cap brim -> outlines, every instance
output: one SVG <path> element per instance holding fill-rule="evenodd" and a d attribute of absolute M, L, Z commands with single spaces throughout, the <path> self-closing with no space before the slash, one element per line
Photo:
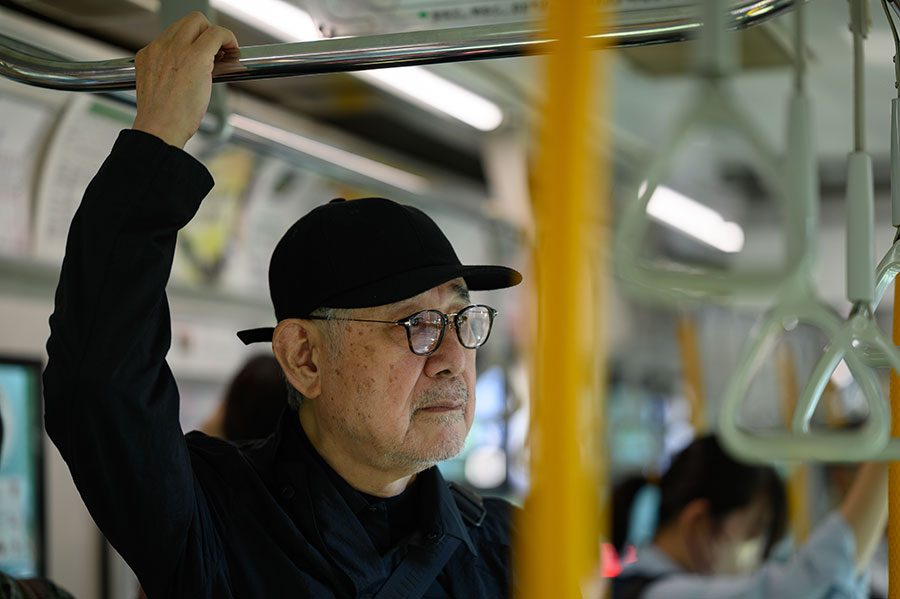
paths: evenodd
<path fill-rule="evenodd" d="M 259 342 L 271 342 L 274 334 L 274 327 L 263 327 L 253 329 L 238 331 L 237 335 L 242 342 L 246 345 Z"/>
<path fill-rule="evenodd" d="M 508 288 L 519 284 L 522 280 L 522 275 L 517 271 L 508 267 L 498 266 L 463 266 L 464 272 L 461 276 L 465 279 L 470 290 L 488 290 Z"/>

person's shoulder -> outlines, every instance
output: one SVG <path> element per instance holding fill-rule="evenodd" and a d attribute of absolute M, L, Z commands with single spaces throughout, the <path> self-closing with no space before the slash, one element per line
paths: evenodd
<path fill-rule="evenodd" d="M 8 575 L 0 571 L 0 597 L 12 599 L 18 599 L 22 597 L 21 589 L 14 579 Z"/>
<path fill-rule="evenodd" d="M 234 443 L 221 438 L 212 436 L 198 430 L 194 430 L 185 434 L 185 439 L 189 448 L 193 452 L 207 454 L 227 454 L 234 453 L 237 449 Z"/>
<path fill-rule="evenodd" d="M 507 500 L 497 497 L 484 497 L 482 501 L 485 511 L 485 516 L 480 526 L 475 529 L 470 528 L 472 538 L 477 547 L 478 555 L 472 562 L 473 570 L 488 590 L 486 596 L 508 597 L 511 580 L 511 557 L 515 523 L 518 509 Z"/>
<path fill-rule="evenodd" d="M 186 433 L 185 438 L 191 457 L 195 474 L 205 471 L 209 474 L 214 474 L 224 481 L 233 481 L 237 478 L 243 478 L 252 472 L 257 476 L 264 470 L 271 470 L 273 449 L 272 438 L 234 442 L 211 436 L 198 431 Z"/>
<path fill-rule="evenodd" d="M 15 579 L 4 573 L 0 572 L 0 597 L 7 599 L 25 599 L 29 597 L 43 597 L 47 599 L 74 599 L 72 595 L 65 590 L 48 580 L 36 578 L 26 579 Z"/>
<path fill-rule="evenodd" d="M 512 533 L 520 509 L 505 499 L 498 497 L 483 497 L 483 504 L 486 511 L 485 516 L 480 528 L 483 540 L 487 542 L 503 545 L 510 545 L 512 541 Z"/>
<path fill-rule="evenodd" d="M 508 520 L 514 517 L 515 514 L 521 509 L 506 499 L 494 496 L 483 496 L 483 502 L 487 512 L 486 518 L 495 518 Z"/>
<path fill-rule="evenodd" d="M 229 461 L 236 460 L 255 462 L 268 459 L 273 450 L 272 437 L 251 440 L 231 441 L 209 435 L 197 430 L 186 433 L 185 438 L 188 447 L 192 455 L 214 461 L 223 460 Z"/>

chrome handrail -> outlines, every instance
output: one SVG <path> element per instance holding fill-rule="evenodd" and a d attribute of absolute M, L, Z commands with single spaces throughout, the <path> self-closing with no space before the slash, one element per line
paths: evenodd
<path fill-rule="evenodd" d="M 281 44 L 242 47 L 240 60 L 218 62 L 213 73 L 214 82 L 223 82 L 318 74 L 510 57 L 549 52 L 554 43 L 531 23 L 494 24 L 425 31 L 418 31 Z M 91 62 L 77 62 L 50 58 L 47 53 L 28 44 L 0 34 L 0 76 L 34 86 L 61 90 L 94 92 L 133 89 L 135 85 L 133 57 Z M 657 21 L 645 23 L 623 12 L 615 26 L 591 38 L 617 48 L 684 41 L 703 26 L 699 18 L 691 14 L 675 14 L 671 11 L 636 11 L 657 16 Z M 732 10 L 729 29 L 738 30 L 758 25 L 788 10 L 797 0 L 752 0 Z"/>

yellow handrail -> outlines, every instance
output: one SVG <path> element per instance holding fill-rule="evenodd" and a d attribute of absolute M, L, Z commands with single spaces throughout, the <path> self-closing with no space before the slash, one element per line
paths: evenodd
<path fill-rule="evenodd" d="M 595 151 L 606 146 L 600 132 L 591 130 L 597 113 L 604 114 L 605 97 L 593 98 L 594 89 L 604 89 L 597 79 L 602 78 L 605 53 L 595 52 L 585 36 L 598 27 L 595 0 L 552 0 L 548 10 L 548 32 L 559 43 L 546 61 L 546 103 L 544 107 L 535 205 L 537 230 L 535 258 L 538 300 L 535 387 L 531 442 L 531 488 L 519 526 L 515 549 L 518 597 L 579 599 L 598 571 L 599 523 L 605 519 L 597 495 L 605 449 L 598 447 L 602 400 L 598 381 L 603 380 L 604 351 L 597 318 L 605 312 L 601 287 L 606 281 L 606 257 L 598 255 L 597 248 L 606 249 L 606 228 L 598 220 L 608 218 L 606 183 L 607 164 Z"/>
<path fill-rule="evenodd" d="M 802 544 L 807 540 L 811 529 L 809 490 L 809 475 L 808 466 L 804 463 L 797 463 L 794 468 L 787 482 L 788 517 L 795 544 Z M 780 391 L 783 421 L 786 427 L 791 427 L 798 399 L 798 386 L 795 359 L 788 339 L 783 339 L 778 348 L 776 367 L 777 377 Z"/>
<path fill-rule="evenodd" d="M 888 499 L 889 511 L 888 531 L 889 553 L 889 599 L 900 599 L 900 462 L 891 462 L 889 466 L 889 495 Z M 896 370 L 892 368 L 890 376 L 891 424 L 891 437 L 900 437 L 900 379 Z M 893 313 L 892 338 L 895 345 L 900 344 L 900 292 L 897 287 L 898 283 L 895 278 Z"/>
<path fill-rule="evenodd" d="M 676 330 L 682 363 L 683 379 L 683 392 L 691 408 L 691 423 L 696 436 L 700 436 L 706 433 L 708 428 L 708 422 L 706 410 L 705 393 L 696 323 L 691 316 L 685 314 L 678 319 Z"/>

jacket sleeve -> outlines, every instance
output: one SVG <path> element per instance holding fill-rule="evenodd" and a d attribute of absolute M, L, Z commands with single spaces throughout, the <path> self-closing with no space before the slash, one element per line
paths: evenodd
<path fill-rule="evenodd" d="M 190 456 L 180 428 L 178 391 L 165 359 L 170 344 L 171 328 L 165 288 L 173 260 L 177 231 L 191 219 L 213 183 L 207 170 L 189 155 L 149 134 L 123 130 L 110 154 L 87 189 L 71 225 L 50 323 L 51 333 L 47 346 L 49 360 L 44 376 L 46 430 L 67 463 L 83 499 L 99 527 L 137 573 L 150 596 L 169 596 L 180 570 L 194 560 L 213 568 L 215 560 L 209 510 L 192 470 Z"/>

